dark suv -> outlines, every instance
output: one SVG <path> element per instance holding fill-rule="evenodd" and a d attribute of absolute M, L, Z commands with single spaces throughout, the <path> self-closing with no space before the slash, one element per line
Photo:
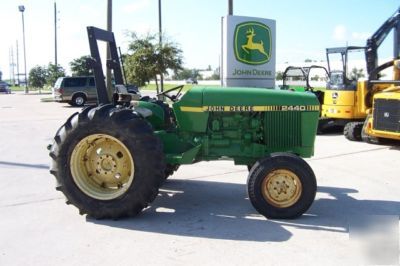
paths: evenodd
<path fill-rule="evenodd" d="M 10 85 L 7 83 L 3 81 L 0 81 L 0 92 L 7 93 L 5 94 L 10 94 L 11 92 Z"/>
<path fill-rule="evenodd" d="M 95 103 L 97 100 L 97 94 L 94 77 L 92 76 L 88 76 L 86 77 L 60 77 L 56 82 L 53 89 L 53 94 L 55 101 L 62 102 L 66 102 L 73 106 L 83 106 L 87 102 L 91 102 Z M 127 92 L 133 94 L 138 94 L 139 90 L 137 86 L 133 85 L 126 85 Z"/>
<path fill-rule="evenodd" d="M 66 102 L 74 106 L 83 106 L 87 102 L 95 102 L 97 99 L 97 95 L 94 78 L 95 77 L 89 76 L 85 77 L 60 77 L 56 82 L 54 86 L 53 91 L 54 99 L 59 102 Z"/>

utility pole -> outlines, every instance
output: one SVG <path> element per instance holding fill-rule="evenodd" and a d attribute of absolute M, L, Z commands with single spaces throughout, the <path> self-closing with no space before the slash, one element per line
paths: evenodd
<path fill-rule="evenodd" d="M 11 57 L 12 51 L 11 53 L 12 49 L 10 46 L 9 51 L 9 81 L 12 82 L 12 55 Z"/>
<path fill-rule="evenodd" d="M 112 0 L 107 0 L 107 31 L 112 31 Z M 106 80 L 108 95 L 109 95 L 109 99 L 111 99 L 113 91 L 112 87 L 111 74 L 111 69 L 107 68 L 106 69 Z M 107 45 L 106 50 L 107 48 L 106 57 L 108 61 L 111 57 L 110 48 L 108 44 Z"/>
<path fill-rule="evenodd" d="M 161 52 L 162 49 L 162 11 L 161 0 L 159 0 L 158 3 L 158 8 L 159 26 L 159 42 L 160 52 Z M 163 73 L 160 73 L 160 86 L 161 92 L 165 91 L 163 90 L 164 84 Z M 160 59 L 161 60 L 160 64 L 163 65 L 163 61 L 162 54 L 163 53 L 160 53 Z M 158 90 L 157 93 L 159 93 Z"/>
<path fill-rule="evenodd" d="M 16 58 L 17 74 L 17 83 L 19 87 L 20 85 L 20 77 L 19 62 L 19 53 L 18 40 L 16 40 Z"/>
<path fill-rule="evenodd" d="M 24 63 L 25 87 L 25 93 L 29 93 L 28 82 L 27 76 L 26 61 L 26 53 L 25 36 L 24 18 L 24 14 L 25 8 L 23 5 L 20 5 L 18 8 L 22 15 L 22 23 L 23 37 L 23 41 L 24 59 Z"/>
<path fill-rule="evenodd" d="M 228 15 L 233 15 L 233 0 L 228 0 Z"/>
<path fill-rule="evenodd" d="M 58 66 L 57 53 L 57 11 L 56 2 L 54 2 L 54 34 L 55 38 L 54 42 L 55 48 L 55 65 Z"/>
<path fill-rule="evenodd" d="M 11 47 L 11 52 L 12 68 L 12 83 L 14 87 L 15 85 L 15 64 L 13 47 Z"/>
<path fill-rule="evenodd" d="M 13 85 L 14 87 L 15 85 L 15 71 L 14 73 L 15 68 L 14 57 L 13 47 L 11 45 L 10 50 L 10 80 Z"/>

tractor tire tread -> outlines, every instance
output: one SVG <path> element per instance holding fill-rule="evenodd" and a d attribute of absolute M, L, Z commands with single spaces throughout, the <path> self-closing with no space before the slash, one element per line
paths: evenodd
<path fill-rule="evenodd" d="M 146 121 L 136 115 L 129 108 L 118 108 L 110 104 L 96 107 L 92 106 L 86 107 L 79 113 L 73 114 L 57 132 L 49 154 L 52 159 L 50 173 L 55 176 L 57 183 L 56 189 L 64 193 L 67 202 L 78 208 L 80 214 L 86 214 L 97 219 L 115 219 L 134 216 L 139 213 L 153 201 L 158 194 L 158 190 L 164 180 L 165 160 L 161 141 L 155 136 L 151 127 Z M 69 157 L 78 141 L 89 134 L 103 133 L 112 135 L 124 143 L 133 154 L 135 167 L 135 173 L 132 185 L 123 195 L 111 200 L 99 200 L 88 196 L 81 191 L 74 182 L 69 167 Z M 141 156 L 135 156 L 136 152 Z"/>

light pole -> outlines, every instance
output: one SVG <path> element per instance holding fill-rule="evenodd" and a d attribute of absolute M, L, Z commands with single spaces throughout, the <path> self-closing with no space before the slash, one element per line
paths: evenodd
<path fill-rule="evenodd" d="M 159 0 L 158 3 L 158 7 L 159 25 L 159 41 L 160 53 L 162 50 L 162 11 L 161 0 Z M 160 76 L 160 86 L 161 92 L 163 92 L 164 82 L 163 74 L 161 71 Z M 163 54 L 162 53 L 160 54 L 161 66 L 163 63 L 163 57 L 162 59 Z"/>
<path fill-rule="evenodd" d="M 233 15 L 233 0 L 228 0 L 228 15 Z"/>
<path fill-rule="evenodd" d="M 18 40 L 16 40 L 16 58 L 17 74 L 17 83 L 19 87 L 20 85 L 20 76 L 19 61 L 19 51 Z"/>
<path fill-rule="evenodd" d="M 54 38 L 55 52 L 55 65 L 58 66 L 57 53 L 57 10 L 56 3 L 54 0 L 54 34 L 55 40 Z"/>
<path fill-rule="evenodd" d="M 24 15 L 25 7 L 23 5 L 19 5 L 21 6 L 18 6 L 20 13 L 21 11 L 22 17 L 22 23 L 23 37 L 23 41 L 24 59 L 24 63 L 25 87 L 25 93 L 29 93 L 28 82 L 27 78 L 26 61 L 26 54 L 25 37 L 24 19 Z"/>

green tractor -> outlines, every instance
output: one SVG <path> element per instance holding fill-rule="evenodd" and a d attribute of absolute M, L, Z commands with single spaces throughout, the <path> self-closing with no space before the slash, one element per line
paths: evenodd
<path fill-rule="evenodd" d="M 137 215 L 154 200 L 163 182 L 181 165 L 214 160 L 232 160 L 237 165 L 246 165 L 249 169 L 247 183 L 250 202 L 258 212 L 268 218 L 294 218 L 300 216 L 311 206 L 316 194 L 316 179 L 312 169 L 301 157 L 311 157 L 314 152 L 314 144 L 319 114 L 319 103 L 314 94 L 256 88 L 230 88 L 226 87 L 204 88 L 198 86 L 183 94 L 180 87 L 160 93 L 157 100 L 146 97 L 136 100 L 124 93 L 114 93 L 112 101 L 108 97 L 97 44 L 98 40 L 107 42 L 112 54 L 106 65 L 113 71 L 117 89 L 123 82 L 121 70 L 113 33 L 92 27 L 87 27 L 92 58 L 91 64 L 94 69 L 98 96 L 98 105 L 87 107 L 71 116 L 56 133 L 53 144 L 49 146 L 52 163 L 50 171 L 57 179 L 57 190 L 63 191 L 68 203 L 75 205 L 81 214 L 87 214 L 93 218 L 117 218 Z"/>

